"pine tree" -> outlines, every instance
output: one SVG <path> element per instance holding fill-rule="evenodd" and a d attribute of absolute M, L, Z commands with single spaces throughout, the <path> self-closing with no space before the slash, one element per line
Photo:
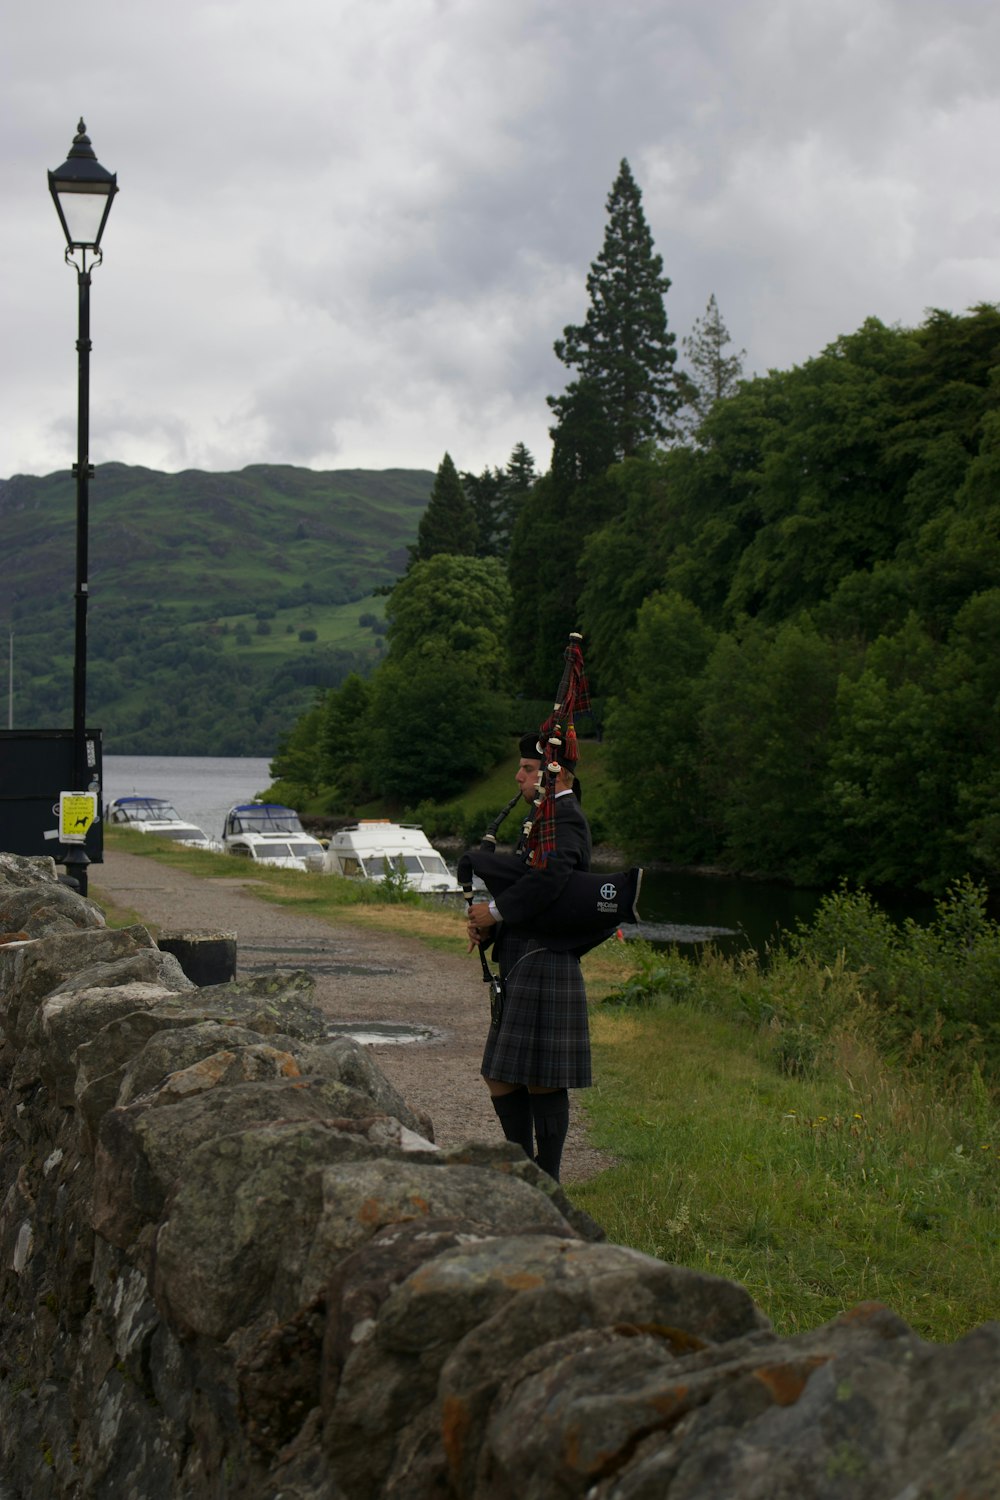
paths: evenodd
<path fill-rule="evenodd" d="M 487 466 L 480 475 L 462 472 L 461 480 L 475 517 L 478 529 L 477 556 L 507 559 L 512 535 L 518 513 L 537 478 L 533 456 L 523 443 L 517 443 L 505 468 Z"/>
<path fill-rule="evenodd" d="M 538 478 L 534 458 L 523 442 L 518 442 L 513 449 L 505 471 L 510 488 L 517 493 L 527 492 Z"/>
<path fill-rule="evenodd" d="M 440 553 L 474 556 L 477 548 L 477 527 L 474 513 L 465 492 L 451 456 L 446 452 L 438 470 L 427 507 L 419 521 L 417 543 L 409 549 L 411 563 L 425 560 Z"/>
<path fill-rule="evenodd" d="M 714 293 L 712 292 L 703 317 L 695 321 L 691 334 L 682 340 L 682 347 L 693 373 L 685 373 L 680 377 L 685 401 L 685 410 L 681 418 L 681 426 L 692 435 L 696 433 L 718 401 L 735 394 L 743 374 L 743 362 L 747 350 L 728 355 L 723 352 L 732 340 L 720 314 Z"/>
<path fill-rule="evenodd" d="M 656 253 L 642 207 L 641 193 L 624 159 L 607 201 L 608 220 L 603 247 L 586 280 L 591 302 L 583 325 L 569 325 L 554 346 L 557 357 L 580 374 L 562 396 L 547 398 L 560 424 L 574 409 L 580 386 L 586 385 L 588 411 L 597 395 L 614 458 L 633 456 L 645 442 L 667 437 L 671 417 L 682 401 L 673 372 L 676 336 L 668 331 L 664 297 L 671 283 L 662 273 L 663 259 Z M 600 451 L 606 444 L 598 442 L 588 445 Z"/>
<path fill-rule="evenodd" d="M 464 491 L 471 507 L 477 525 L 477 540 L 476 555 L 480 557 L 496 556 L 499 552 L 497 524 L 502 505 L 505 476 L 501 468 L 486 466 L 478 476 L 464 470 L 460 476 Z"/>
<path fill-rule="evenodd" d="M 502 559 L 508 559 L 514 528 L 519 514 L 538 477 L 533 456 L 524 443 L 519 441 L 513 449 L 505 469 L 495 520 L 496 553 Z"/>

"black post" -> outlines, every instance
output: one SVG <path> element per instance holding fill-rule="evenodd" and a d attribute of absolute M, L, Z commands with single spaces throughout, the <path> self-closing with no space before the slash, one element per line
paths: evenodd
<path fill-rule="evenodd" d="M 116 175 L 99 165 L 81 116 L 67 159 L 60 169 L 48 172 L 49 189 L 66 239 L 66 262 L 77 269 L 79 303 L 78 342 L 78 430 L 77 461 L 73 469 L 76 480 L 76 568 L 73 703 L 73 787 L 64 790 L 89 791 L 92 780 L 86 725 L 86 683 L 88 576 L 88 482 L 93 473 L 89 460 L 89 382 L 90 334 L 89 295 L 91 278 L 88 255 L 94 267 L 102 262 L 101 240 L 117 187 Z M 68 848 L 61 861 L 74 879 L 81 894 L 86 895 L 88 858 L 82 842 Z"/>
<path fill-rule="evenodd" d="M 86 710 L 88 571 L 89 479 L 94 474 L 89 459 L 89 367 L 91 346 L 89 297 L 91 278 L 84 253 L 78 272 L 79 311 L 77 348 L 78 354 L 78 407 L 77 460 L 72 470 L 76 478 L 76 561 L 73 729 L 75 791 L 86 791 L 91 779 L 87 753 Z M 87 867 L 90 860 L 81 846 L 72 852 L 73 875 L 81 895 L 87 896 Z"/>

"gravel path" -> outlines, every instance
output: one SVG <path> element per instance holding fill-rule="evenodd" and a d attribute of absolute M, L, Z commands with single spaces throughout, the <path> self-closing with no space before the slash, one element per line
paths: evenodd
<path fill-rule="evenodd" d="M 142 856 L 106 850 L 103 864 L 92 869 L 89 893 L 99 904 L 103 898 L 138 912 L 143 920 L 161 929 L 220 929 L 237 933 L 237 973 L 277 967 L 306 968 L 316 977 L 315 1001 L 334 1023 L 397 1023 L 427 1030 L 426 1041 L 371 1045 L 372 1058 L 413 1107 L 431 1116 L 438 1144 L 453 1145 L 470 1139 L 495 1140 L 501 1133 L 479 1070 L 488 1017 L 488 994 L 475 953 L 460 957 L 439 952 L 415 939 L 325 920 L 273 905 L 255 894 L 253 879 L 204 880 Z M 571 1127 L 563 1160 L 562 1181 L 581 1181 L 605 1168 L 610 1160 L 587 1144 L 578 1094 L 571 1104 Z"/>

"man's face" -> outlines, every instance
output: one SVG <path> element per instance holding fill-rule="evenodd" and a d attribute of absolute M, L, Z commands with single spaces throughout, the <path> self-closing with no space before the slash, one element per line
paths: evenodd
<path fill-rule="evenodd" d="M 522 757 L 519 763 L 515 779 L 522 796 L 527 802 L 533 802 L 538 787 L 542 763 L 540 759 L 531 759 Z"/>

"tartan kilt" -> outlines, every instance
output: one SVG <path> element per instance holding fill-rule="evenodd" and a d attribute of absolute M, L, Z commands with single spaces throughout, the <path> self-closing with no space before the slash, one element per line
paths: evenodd
<path fill-rule="evenodd" d="M 496 949 L 504 982 L 504 999 L 500 1026 L 490 1028 L 484 1052 L 481 1072 L 485 1078 L 512 1083 L 553 1088 L 588 1087 L 592 1082 L 590 1045 L 585 988 L 578 957 L 570 953 L 551 951 L 539 945 L 537 938 L 502 931 Z"/>

